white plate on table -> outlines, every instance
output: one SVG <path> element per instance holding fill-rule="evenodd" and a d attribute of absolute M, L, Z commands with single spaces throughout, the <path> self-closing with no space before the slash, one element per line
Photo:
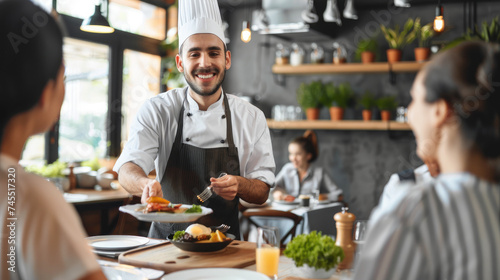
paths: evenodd
<path fill-rule="evenodd" d="M 301 202 L 297 199 L 293 201 L 278 200 L 274 200 L 273 202 L 284 205 L 299 205 L 300 203 Z"/>
<path fill-rule="evenodd" d="M 249 270 L 242 269 L 226 268 L 205 268 L 201 269 L 192 269 L 175 272 L 164 276 L 161 280 L 223 280 L 269 280 L 269 277 L 261 273 Z"/>
<path fill-rule="evenodd" d="M 132 266 L 115 263 L 104 261 L 98 260 L 99 263 L 103 272 L 108 280 L 121 280 L 125 279 L 130 280 L 148 280 L 145 274 L 139 269 Z"/>
<path fill-rule="evenodd" d="M 125 213 L 127 213 L 133 216 L 139 220 L 147 222 L 154 222 L 177 223 L 192 222 L 197 220 L 201 217 L 213 213 L 212 209 L 202 206 L 201 205 L 202 213 L 173 213 L 161 212 L 143 213 L 142 211 L 146 206 L 146 204 L 135 204 L 133 205 L 127 205 L 119 207 L 119 210 Z M 193 206 L 191 205 L 182 204 L 181 208 L 190 208 Z"/>
<path fill-rule="evenodd" d="M 149 238 L 139 236 L 123 235 L 104 235 L 98 236 L 87 237 L 87 240 L 90 246 L 91 246 L 96 250 L 108 250 L 112 251 L 127 250 L 132 249 L 146 244 L 149 242 Z"/>

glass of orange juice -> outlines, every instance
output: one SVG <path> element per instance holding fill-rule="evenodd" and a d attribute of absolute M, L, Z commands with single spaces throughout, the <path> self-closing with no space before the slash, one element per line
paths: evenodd
<path fill-rule="evenodd" d="M 278 275 L 278 266 L 280 254 L 280 244 L 279 237 L 280 237 L 278 228 L 274 227 L 258 227 L 258 233 L 256 253 L 256 271 L 262 273 L 268 276 L 272 279 L 276 280 Z"/>

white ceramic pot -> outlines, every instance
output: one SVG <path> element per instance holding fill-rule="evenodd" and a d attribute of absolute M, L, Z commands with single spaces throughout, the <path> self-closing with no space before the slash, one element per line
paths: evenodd
<path fill-rule="evenodd" d="M 111 185 L 111 184 L 115 179 L 113 174 L 109 173 L 98 173 L 96 178 L 97 180 L 98 185 L 102 187 L 104 189 L 108 189 L 112 188 Z"/>
<path fill-rule="evenodd" d="M 320 279 L 327 279 L 331 277 L 335 272 L 336 271 L 336 267 L 329 270 L 321 269 L 316 269 L 311 267 L 306 264 L 302 265 L 304 266 L 299 267 L 295 266 L 295 270 L 298 276 L 305 278 Z"/>
<path fill-rule="evenodd" d="M 97 178 L 96 180 L 97 172 L 95 171 L 91 171 L 89 172 L 76 174 L 76 178 L 78 187 L 83 188 L 94 188 L 97 183 Z"/>

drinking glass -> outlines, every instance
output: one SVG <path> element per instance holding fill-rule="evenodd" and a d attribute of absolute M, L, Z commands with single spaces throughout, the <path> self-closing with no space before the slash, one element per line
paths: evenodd
<path fill-rule="evenodd" d="M 365 240 L 367 229 L 367 221 L 365 220 L 357 220 L 354 225 L 353 232 L 353 241 L 357 246 L 356 245 L 355 264 L 359 259 L 360 253 Z"/>
<path fill-rule="evenodd" d="M 277 280 L 279 258 L 280 254 L 280 244 L 279 237 L 280 237 L 278 228 L 274 227 L 267 227 L 263 226 L 257 228 L 258 234 L 257 240 L 256 257 L 256 271 L 267 275 L 270 279 Z"/>

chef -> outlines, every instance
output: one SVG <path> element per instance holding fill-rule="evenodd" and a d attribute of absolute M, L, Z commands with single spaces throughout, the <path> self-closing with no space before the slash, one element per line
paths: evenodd
<path fill-rule="evenodd" d="M 231 67 L 231 53 L 227 50 L 219 8 L 216 0 L 180 0 L 178 17 L 179 53 L 176 57 L 176 65 L 179 71 L 183 73 L 188 86 L 180 89 L 174 89 L 147 100 L 140 109 L 131 127 L 129 139 L 113 170 L 118 171 L 120 184 L 132 194 L 142 196 L 142 201 L 151 196 L 162 196 L 174 203 L 199 204 L 213 209 L 213 214 L 202 217 L 198 222 L 207 226 L 225 224 L 232 226 L 229 232 L 239 238 L 238 203 L 240 198 L 247 202 L 260 204 L 265 202 L 275 179 L 274 175 L 275 167 L 269 130 L 263 113 L 253 105 L 233 95 L 225 93 L 221 86 L 227 70 Z M 163 238 L 179 230 L 184 230 L 189 224 L 170 224 L 153 222 L 148 237 Z M 214 194 L 202 203 L 197 197 L 210 184 Z M 157 169 L 155 181 L 147 176 L 153 169 Z M 223 173 L 229 174 L 218 178 Z"/>

